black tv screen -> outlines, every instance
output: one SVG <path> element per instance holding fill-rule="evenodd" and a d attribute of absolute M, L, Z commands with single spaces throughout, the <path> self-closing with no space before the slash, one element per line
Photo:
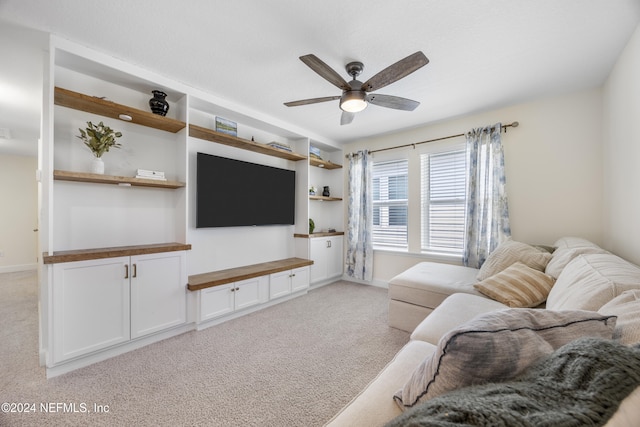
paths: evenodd
<path fill-rule="evenodd" d="M 271 225 L 293 225 L 295 216 L 295 171 L 236 160 L 203 153 L 197 153 L 196 206 L 196 228 Z"/>

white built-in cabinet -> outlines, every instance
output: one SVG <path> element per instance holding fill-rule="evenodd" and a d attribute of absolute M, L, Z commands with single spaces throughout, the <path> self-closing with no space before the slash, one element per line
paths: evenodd
<path fill-rule="evenodd" d="M 302 267 L 296 269 L 270 274 L 270 298 L 273 299 L 283 297 L 295 292 L 309 288 L 309 267 Z"/>
<path fill-rule="evenodd" d="M 343 236 L 325 236 L 321 237 L 314 237 L 310 238 L 310 258 L 315 262 L 310 268 L 310 279 L 311 283 L 316 283 L 326 281 L 330 279 L 338 277 L 342 275 L 344 262 L 343 257 Z"/>
<path fill-rule="evenodd" d="M 185 251 L 59 263 L 53 264 L 52 302 L 53 360 L 55 364 L 119 344 L 184 323 L 186 318 L 186 305 L 185 286 L 186 280 Z"/>
<path fill-rule="evenodd" d="M 262 304 L 267 302 L 269 298 L 268 290 L 269 288 L 268 277 L 263 276 L 203 289 L 199 291 L 199 311 L 198 321 L 203 322 L 233 313 L 237 311 L 242 310 Z"/>

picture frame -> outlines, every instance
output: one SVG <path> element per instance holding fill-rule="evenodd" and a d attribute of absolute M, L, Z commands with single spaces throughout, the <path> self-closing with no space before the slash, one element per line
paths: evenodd
<path fill-rule="evenodd" d="M 215 128 L 216 132 L 227 134 L 232 136 L 237 137 L 237 123 L 227 119 L 220 117 L 215 117 Z"/>

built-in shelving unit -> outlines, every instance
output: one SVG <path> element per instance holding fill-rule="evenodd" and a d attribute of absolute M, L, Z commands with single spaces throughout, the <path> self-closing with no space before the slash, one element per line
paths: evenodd
<path fill-rule="evenodd" d="M 165 180 L 143 179 L 131 177 L 103 175 L 90 173 L 54 170 L 53 176 L 55 180 L 107 184 L 127 186 L 148 187 L 175 189 L 184 187 L 186 184 L 182 182 Z"/>
<path fill-rule="evenodd" d="M 296 233 L 295 232 L 294 237 L 299 238 L 313 238 L 324 237 L 339 236 L 343 236 L 345 233 L 341 231 L 336 231 L 334 232 L 316 232 L 309 234 L 300 233 Z"/>
<path fill-rule="evenodd" d="M 203 127 L 191 124 L 189 126 L 189 136 L 213 142 L 238 148 L 259 153 L 281 158 L 288 160 L 298 161 L 307 159 L 307 157 L 297 153 L 275 148 L 268 145 L 222 133 Z"/>
<path fill-rule="evenodd" d="M 175 133 L 185 128 L 187 123 L 164 116 L 158 115 L 103 99 L 99 97 L 90 96 L 55 86 L 54 99 L 55 105 L 66 107 L 103 116 L 131 122 L 140 125 Z M 122 119 L 123 115 L 128 119 Z"/>

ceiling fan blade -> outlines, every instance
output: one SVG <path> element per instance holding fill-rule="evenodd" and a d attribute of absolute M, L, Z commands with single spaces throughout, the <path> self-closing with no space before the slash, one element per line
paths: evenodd
<path fill-rule="evenodd" d="M 420 105 L 420 102 L 400 97 L 387 95 L 375 94 L 369 94 L 366 98 L 367 101 L 372 104 L 388 108 L 398 109 L 399 110 L 412 111 Z"/>
<path fill-rule="evenodd" d="M 362 85 L 362 90 L 369 92 L 377 90 L 407 76 L 425 65 L 429 62 L 428 58 L 420 51 L 419 51 L 395 63 L 376 74 Z"/>
<path fill-rule="evenodd" d="M 392 108 L 397 110 L 412 111 L 416 109 L 420 103 L 411 99 L 403 98 L 398 97 L 400 96 L 385 95 L 381 95 L 373 93 L 368 95 L 367 96 L 367 102 L 381 107 Z"/>
<path fill-rule="evenodd" d="M 331 96 L 329 97 L 325 97 L 308 99 L 288 102 L 287 102 L 283 104 L 289 107 L 306 105 L 324 102 L 340 99 L 342 97 L 340 96 Z"/>
<path fill-rule="evenodd" d="M 300 57 L 300 60 L 308 66 L 314 71 L 326 80 L 342 90 L 349 90 L 351 89 L 348 83 L 335 71 L 325 63 L 314 55 L 313 54 L 309 54 Z"/>
<path fill-rule="evenodd" d="M 343 111 L 341 117 L 341 119 L 340 124 L 343 125 L 350 124 L 353 120 L 355 116 L 355 113 L 354 113 Z"/>

